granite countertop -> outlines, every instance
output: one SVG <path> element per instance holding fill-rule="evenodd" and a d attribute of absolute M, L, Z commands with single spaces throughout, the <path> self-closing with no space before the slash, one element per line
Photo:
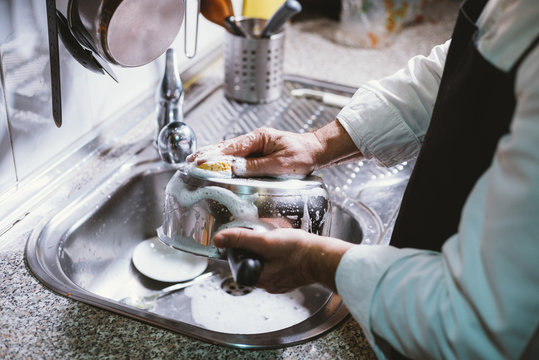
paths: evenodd
<path fill-rule="evenodd" d="M 255 358 L 259 359 L 294 358 L 332 359 L 336 358 L 371 359 L 376 358 L 357 324 L 351 317 L 329 333 L 306 343 L 281 349 L 267 350 L 238 350 L 206 343 L 61 296 L 44 287 L 29 271 L 24 258 L 24 247 L 35 226 L 65 204 L 70 195 L 99 175 L 94 171 L 80 169 L 69 178 L 70 188 L 68 193 L 55 193 L 0 237 L 0 359 L 97 358 L 187 358 L 191 359 L 214 358 Z M 375 50 L 352 48 L 340 45 L 332 40 L 332 32 L 338 27 L 338 23 L 325 19 L 318 18 L 296 22 L 288 28 L 285 46 L 285 73 L 292 74 L 354 86 L 358 86 L 370 79 L 379 78 L 397 71 L 412 55 L 428 53 L 433 45 L 444 42 L 450 35 L 458 4 L 453 1 L 435 1 L 431 6 L 427 21 L 405 28 L 390 46 Z M 103 163 L 103 169 L 110 165 Z M 119 155 L 116 161 L 123 160 Z"/>

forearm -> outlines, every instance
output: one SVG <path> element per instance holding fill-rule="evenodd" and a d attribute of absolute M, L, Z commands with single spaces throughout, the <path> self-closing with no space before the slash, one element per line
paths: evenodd
<path fill-rule="evenodd" d="M 308 269 L 304 271 L 309 277 L 309 282 L 322 284 L 333 291 L 336 291 L 336 284 L 335 280 L 336 276 L 336 272 L 340 262 L 347 250 L 351 248 L 354 244 L 333 238 L 318 237 L 310 240 L 309 245 L 306 245 L 312 249 L 308 252 L 309 256 L 307 258 L 306 265 Z"/>
<path fill-rule="evenodd" d="M 361 151 L 357 147 L 349 135 L 340 123 L 336 119 L 334 121 L 315 131 L 314 134 L 322 146 L 321 147 L 322 151 L 319 151 L 315 156 L 315 168 L 318 169 L 338 164 L 363 158 Z"/>

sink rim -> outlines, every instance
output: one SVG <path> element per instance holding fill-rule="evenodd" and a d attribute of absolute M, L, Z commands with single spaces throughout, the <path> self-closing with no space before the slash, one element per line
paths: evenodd
<path fill-rule="evenodd" d="M 29 269 L 44 286 L 61 295 L 160 327 L 207 342 L 237 348 L 261 349 L 280 348 L 309 341 L 331 330 L 349 317 L 349 313 L 339 296 L 331 292 L 325 304 L 309 318 L 288 328 L 257 334 L 229 334 L 210 330 L 157 314 L 121 304 L 114 300 L 93 293 L 76 284 L 65 274 L 59 261 L 59 251 L 64 240 L 78 224 L 82 223 L 106 202 L 107 194 L 111 194 L 137 177 L 165 171 L 172 171 L 174 167 L 159 161 L 154 154 L 150 158 L 124 165 L 110 177 L 102 181 L 96 186 L 73 200 L 57 213 L 41 221 L 32 233 L 26 244 L 25 251 L 25 260 Z M 83 216 L 69 226 L 62 225 L 77 211 Z M 54 246 L 46 248 L 52 242 Z M 308 325 L 314 322 L 314 326 Z"/>

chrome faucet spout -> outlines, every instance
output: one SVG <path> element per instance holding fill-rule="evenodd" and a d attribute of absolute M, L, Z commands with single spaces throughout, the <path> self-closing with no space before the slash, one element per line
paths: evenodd
<path fill-rule="evenodd" d="M 158 109 L 157 120 L 158 130 L 156 142 L 158 151 L 162 160 L 169 163 L 175 164 L 184 163 L 188 155 L 196 151 L 196 136 L 192 128 L 183 122 L 183 107 L 184 93 L 182 83 L 179 72 L 175 53 L 173 49 L 167 49 L 166 56 L 165 72 L 158 93 Z"/>
<path fill-rule="evenodd" d="M 171 48 L 166 51 L 165 71 L 158 93 L 158 116 L 157 120 L 158 126 L 158 135 L 162 128 L 169 123 L 175 121 L 183 121 L 183 107 L 184 93 L 182 83 L 178 69 L 176 56 L 174 50 Z"/>

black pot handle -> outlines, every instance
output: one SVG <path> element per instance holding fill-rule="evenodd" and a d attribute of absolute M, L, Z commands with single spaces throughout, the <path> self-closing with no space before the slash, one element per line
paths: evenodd
<path fill-rule="evenodd" d="M 264 263 L 262 258 L 250 251 L 244 249 L 232 248 L 227 250 L 227 255 L 228 261 L 234 280 L 238 285 L 249 286 L 254 286 L 258 282 Z"/>

